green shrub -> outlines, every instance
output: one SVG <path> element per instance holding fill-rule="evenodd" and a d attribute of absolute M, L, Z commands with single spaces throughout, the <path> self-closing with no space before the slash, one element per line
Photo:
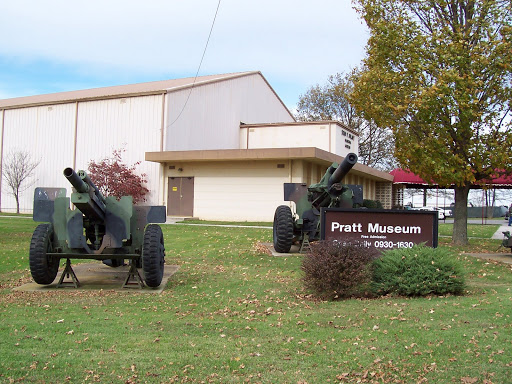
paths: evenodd
<path fill-rule="evenodd" d="M 357 244 L 343 244 L 336 242 L 324 241 L 320 241 L 312 244 L 310 253 L 303 258 L 301 269 L 304 273 L 303 280 L 306 288 L 314 292 L 315 295 L 323 299 L 332 300 L 338 298 L 343 298 L 355 296 L 362 296 L 368 288 L 371 281 L 371 263 L 379 255 L 378 251 L 372 248 L 365 248 L 361 245 Z"/>
<path fill-rule="evenodd" d="M 432 248 L 422 245 L 407 249 L 398 249 L 387 251 L 373 263 L 372 292 L 376 295 L 392 294 L 406 296 L 417 296 L 453 294 L 462 294 L 465 287 L 465 281 L 460 263 L 447 249 Z"/>
<path fill-rule="evenodd" d="M 380 201 L 378 200 L 376 200 L 364 199 L 362 205 L 364 207 L 370 209 L 383 209 L 383 207 Z"/>

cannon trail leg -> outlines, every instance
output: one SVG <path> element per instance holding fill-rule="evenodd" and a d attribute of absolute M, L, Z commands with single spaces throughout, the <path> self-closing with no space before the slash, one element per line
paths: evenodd
<path fill-rule="evenodd" d="M 304 235 L 299 252 L 300 253 L 307 253 L 311 251 L 311 247 L 309 239 L 309 235 L 306 233 L 304 233 Z"/>
<path fill-rule="evenodd" d="M 141 289 L 144 287 L 144 283 L 140 274 L 138 270 L 137 269 L 137 264 L 136 260 L 132 259 L 130 261 L 130 267 L 128 275 L 122 287 L 123 288 L 130 288 L 135 287 Z"/>
<path fill-rule="evenodd" d="M 77 288 L 81 285 L 76 275 L 71 266 L 71 263 L 69 257 L 66 261 L 65 269 L 64 269 L 57 285 L 57 288 L 68 287 L 72 287 Z M 71 278 L 71 281 L 64 281 L 65 278 Z"/>

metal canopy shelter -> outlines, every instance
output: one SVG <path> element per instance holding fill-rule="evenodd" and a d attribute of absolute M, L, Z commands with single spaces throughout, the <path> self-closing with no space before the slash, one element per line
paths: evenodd
<path fill-rule="evenodd" d="M 423 189 L 423 205 L 427 206 L 427 195 L 426 191 L 429 189 L 438 189 L 439 185 L 433 181 L 429 183 L 425 181 L 419 176 L 408 170 L 398 168 L 391 171 L 390 173 L 393 177 L 393 185 L 401 185 L 405 188 L 418 189 Z M 512 175 L 497 175 L 487 182 L 482 184 L 475 184 L 471 186 L 471 189 L 493 188 L 502 189 L 512 189 Z M 453 185 L 450 187 L 441 189 L 453 189 Z"/>
<path fill-rule="evenodd" d="M 422 178 L 408 170 L 398 168 L 391 171 L 390 174 L 394 177 L 393 184 L 403 184 L 406 188 L 429 189 L 434 189 L 439 187 L 437 183 L 433 182 L 428 183 L 422 179 Z M 483 184 L 476 184 L 472 185 L 471 189 L 480 189 L 484 187 L 491 188 L 495 188 L 512 189 L 512 175 L 507 176 L 505 175 L 498 175 L 487 182 Z"/>

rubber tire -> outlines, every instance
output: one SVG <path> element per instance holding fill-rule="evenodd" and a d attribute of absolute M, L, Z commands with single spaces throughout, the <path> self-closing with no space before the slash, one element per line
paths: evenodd
<path fill-rule="evenodd" d="M 294 222 L 290 207 L 285 205 L 280 205 L 282 206 L 278 206 L 275 212 L 273 226 L 273 243 L 275 251 L 281 253 L 288 253 L 290 249 L 293 242 L 294 232 Z"/>
<path fill-rule="evenodd" d="M 35 282 L 39 284 L 51 284 L 54 280 L 58 272 L 60 258 L 54 258 L 47 255 L 47 253 L 52 251 L 53 230 L 51 224 L 39 224 L 34 231 L 30 244 L 29 255 L 29 262 L 31 274 Z"/>
<path fill-rule="evenodd" d="M 146 228 L 144 234 L 144 239 L 142 249 L 142 267 L 144 275 L 144 279 L 147 286 L 152 287 L 157 287 L 160 285 L 163 278 L 165 260 L 164 259 L 164 243 L 162 230 L 158 224 L 149 224 Z"/>

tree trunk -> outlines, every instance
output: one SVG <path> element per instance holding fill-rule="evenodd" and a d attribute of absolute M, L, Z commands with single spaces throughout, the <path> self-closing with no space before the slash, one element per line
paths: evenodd
<path fill-rule="evenodd" d="M 467 228 L 467 204 L 468 200 L 469 186 L 464 186 L 462 187 L 455 187 L 455 189 L 454 225 L 453 228 L 452 243 L 456 245 L 468 245 Z"/>
<path fill-rule="evenodd" d="M 18 214 L 20 213 L 19 208 L 19 196 L 17 195 L 15 196 L 16 204 L 16 213 Z"/>

